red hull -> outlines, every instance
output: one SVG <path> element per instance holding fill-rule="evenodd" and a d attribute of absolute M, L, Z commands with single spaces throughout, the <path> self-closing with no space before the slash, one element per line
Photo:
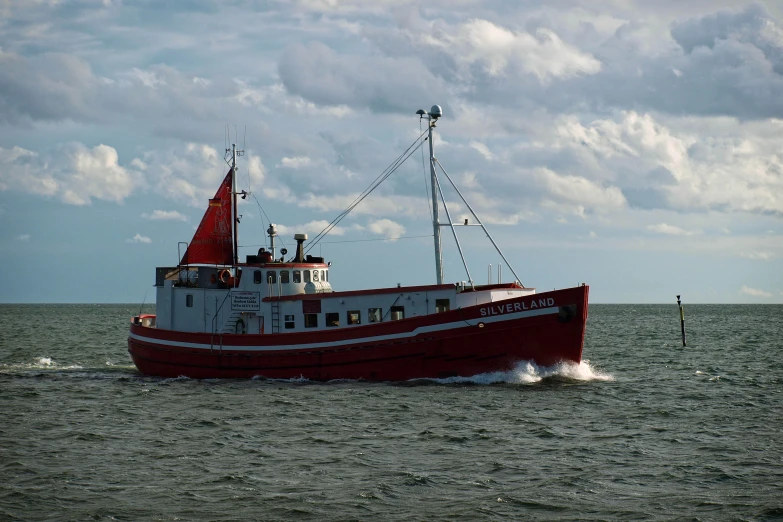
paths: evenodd
<path fill-rule="evenodd" d="M 144 374 L 163 377 L 220 378 L 250 378 L 256 376 L 271 378 L 305 378 L 313 380 L 356 379 L 391 381 L 473 375 L 489 372 L 510 370 L 518 361 L 529 360 L 545 367 L 563 361 L 580 362 L 587 316 L 588 286 L 582 286 L 431 315 L 380 324 L 302 333 L 247 335 L 174 332 L 132 324 L 128 342 L 130 355 L 138 369 Z"/>

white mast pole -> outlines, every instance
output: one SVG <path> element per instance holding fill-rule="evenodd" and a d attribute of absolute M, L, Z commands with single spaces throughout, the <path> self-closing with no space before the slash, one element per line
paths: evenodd
<path fill-rule="evenodd" d="M 440 227 L 439 220 L 439 210 L 437 192 L 437 178 L 435 166 L 435 159 L 433 147 L 433 130 L 436 125 L 436 121 L 442 114 L 441 107 L 434 105 L 428 115 L 428 135 L 430 155 L 431 178 L 433 231 L 436 275 L 437 285 L 443 284 L 443 276 Z"/>
<path fill-rule="evenodd" d="M 231 192 L 232 198 L 232 226 L 233 248 L 234 265 L 238 262 L 238 252 L 237 229 L 237 216 L 236 185 L 236 159 L 237 157 L 236 144 L 232 144 L 232 161 L 231 165 L 232 173 L 232 188 Z"/>

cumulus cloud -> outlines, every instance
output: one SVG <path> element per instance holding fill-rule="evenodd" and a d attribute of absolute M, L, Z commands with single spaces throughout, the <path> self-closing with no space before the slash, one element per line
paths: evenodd
<path fill-rule="evenodd" d="M 605 186 L 596 182 L 580 176 L 561 175 L 548 169 L 538 169 L 534 175 L 534 179 L 545 189 L 547 197 L 552 205 L 578 215 L 583 215 L 587 212 L 592 213 L 609 213 L 623 208 L 626 204 L 626 200 L 619 188 L 612 186 Z"/>
<path fill-rule="evenodd" d="M 38 153 L 17 147 L 10 149 L 0 148 L 0 190 L 16 190 L 45 196 L 56 197 L 66 204 L 79 205 L 89 205 L 93 198 L 122 203 L 143 181 L 143 177 L 136 172 L 120 165 L 117 151 L 112 147 L 103 144 L 90 148 L 78 143 L 71 143 L 43 156 Z"/>
<path fill-rule="evenodd" d="M 126 238 L 126 243 L 143 243 L 147 244 L 152 242 L 151 238 L 142 235 L 137 233 L 138 234 L 135 234 L 133 238 L 127 239 Z"/>
<path fill-rule="evenodd" d="M 676 131 L 659 122 L 652 115 L 626 111 L 612 119 L 600 119 L 584 124 L 574 117 L 563 118 L 556 126 L 556 144 L 580 154 L 587 149 L 592 155 L 583 159 L 586 164 L 594 163 L 596 175 L 607 177 L 619 186 L 631 205 L 642 208 L 721 209 L 762 213 L 783 213 L 783 159 L 772 136 L 745 134 L 742 123 L 728 121 L 733 129 L 733 135 L 720 128 L 711 129 L 707 121 L 699 131 Z M 765 133 L 780 131 L 780 122 L 765 123 Z M 728 123 L 720 120 L 721 128 Z"/>
<path fill-rule="evenodd" d="M 745 285 L 743 285 L 739 292 L 741 294 L 747 295 L 755 297 L 762 297 L 766 298 L 768 297 L 772 297 L 772 293 L 759 289 L 752 288 Z"/>
<path fill-rule="evenodd" d="M 30 234 L 22 234 L 14 238 L 18 241 L 25 242 L 29 242 L 31 237 Z"/>
<path fill-rule="evenodd" d="M 168 220 L 188 222 L 188 217 L 176 211 L 154 210 L 151 214 L 143 213 L 140 217 L 151 220 Z"/>
<path fill-rule="evenodd" d="M 422 44 L 434 47 L 446 53 L 456 62 L 467 66 L 476 65 L 491 77 L 526 74 L 534 75 L 542 84 L 547 84 L 552 79 L 594 74 L 601 70 L 601 63 L 593 57 L 566 43 L 552 30 L 539 28 L 533 34 L 523 31 L 513 31 L 482 19 L 474 19 L 455 27 L 440 25 L 439 31 L 429 38 L 422 38 Z"/>
<path fill-rule="evenodd" d="M 184 146 L 165 150 L 153 150 L 145 152 L 135 164 L 146 172 L 150 170 L 149 165 L 154 165 L 154 175 L 149 175 L 151 189 L 157 194 L 177 202 L 199 208 L 204 208 L 217 189 L 229 170 L 222 154 L 214 146 L 198 143 L 188 143 Z M 261 186 L 265 178 L 265 169 L 260 157 L 249 153 L 240 164 L 237 177 L 237 189 L 241 190 L 246 187 L 252 189 Z"/>
<path fill-rule="evenodd" d="M 394 221 L 385 218 L 368 223 L 367 228 L 370 231 L 375 234 L 382 235 L 392 238 L 400 238 L 406 231 L 405 227 Z"/>

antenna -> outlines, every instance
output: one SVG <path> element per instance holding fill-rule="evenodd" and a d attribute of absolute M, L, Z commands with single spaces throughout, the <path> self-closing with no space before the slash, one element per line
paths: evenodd
<path fill-rule="evenodd" d="M 139 313 L 138 315 L 140 316 L 144 305 L 146 302 L 147 291 L 145 291 L 145 294 L 142 303 L 140 307 Z"/>

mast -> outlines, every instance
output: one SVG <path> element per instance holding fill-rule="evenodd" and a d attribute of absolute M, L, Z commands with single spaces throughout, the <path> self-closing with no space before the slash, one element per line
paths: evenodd
<path fill-rule="evenodd" d="M 245 151 L 236 148 L 236 144 L 232 144 L 231 149 L 226 149 L 226 153 L 225 160 L 230 163 L 232 179 L 231 178 L 232 212 L 232 221 L 233 255 L 233 265 L 239 263 L 238 252 L 238 229 L 239 217 L 237 213 L 237 190 L 236 185 L 237 169 L 237 157 L 241 157 Z M 243 200 L 251 193 L 244 190 L 240 192 Z"/>
<path fill-rule="evenodd" d="M 237 155 L 236 144 L 232 144 L 231 151 L 232 189 L 231 188 L 232 196 L 232 226 L 233 248 L 233 264 L 238 264 L 238 238 L 237 215 L 236 170 L 236 161 Z"/>
<path fill-rule="evenodd" d="M 436 126 L 437 119 L 442 116 L 441 106 L 433 105 L 428 115 L 428 136 L 430 156 L 432 206 L 433 231 L 436 275 L 437 285 L 443 284 L 442 252 L 441 251 L 442 247 L 440 231 L 438 198 L 437 195 L 437 176 L 435 168 L 435 159 L 433 147 L 433 130 Z"/>

